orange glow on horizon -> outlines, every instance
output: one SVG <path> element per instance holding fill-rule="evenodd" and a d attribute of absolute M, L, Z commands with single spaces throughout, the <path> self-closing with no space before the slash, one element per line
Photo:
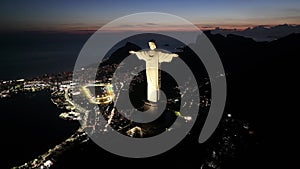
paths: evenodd
<path fill-rule="evenodd" d="M 267 28 L 269 28 L 277 25 L 279 24 L 263 25 L 255 25 L 251 24 L 237 25 L 219 25 L 215 24 L 213 25 L 209 25 L 195 24 L 196 27 L 202 31 L 220 29 L 236 31 L 242 31 L 248 28 L 252 28 L 258 26 L 263 26 Z M 120 28 L 122 27 L 106 30 L 105 29 L 103 30 L 109 32 L 113 32 L 140 31 L 142 32 L 147 31 L 162 31 L 162 32 L 166 31 L 170 31 L 187 32 L 192 31 L 189 29 L 185 29 L 185 26 L 179 27 L 180 26 L 175 27 L 169 26 L 164 26 L 166 27 L 150 28 L 125 28 L 127 27 Z M 97 31 L 98 29 L 94 27 L 90 27 L 92 28 L 79 29 L 67 30 L 66 28 L 65 32 L 82 33 L 92 33 Z M 296 24 L 288 24 L 291 25 L 298 25 Z M 100 26 L 99 29 L 101 28 Z"/>
<path fill-rule="evenodd" d="M 104 25 L 82 25 L 78 26 L 72 25 L 74 26 L 50 26 L 42 28 L 28 28 L 21 30 L 16 29 L 0 30 L 0 31 L 5 32 L 24 31 L 35 32 L 33 31 L 40 32 L 49 32 L 49 33 L 53 32 L 53 33 L 57 32 L 75 34 L 91 34 L 95 32 L 103 26 Z M 143 32 L 148 31 L 156 31 L 154 32 L 160 31 L 165 32 L 163 31 L 187 32 L 192 30 L 187 26 L 185 25 L 166 25 L 162 26 L 158 25 L 156 28 L 156 26 L 150 27 L 143 26 L 129 27 L 116 27 L 112 29 L 104 29 L 106 28 L 102 29 L 107 32 L 118 32 L 135 31 L 139 32 L 139 31 Z M 221 29 L 231 30 L 238 31 L 242 31 L 248 28 L 252 28 L 258 26 L 263 26 L 267 28 L 269 28 L 273 26 L 285 24 L 286 23 L 281 23 L 283 24 L 267 24 L 263 25 L 255 24 L 195 24 L 196 27 L 202 31 L 210 30 L 214 30 L 218 28 Z M 288 24 L 291 25 L 300 25 L 298 24 Z M 194 29 L 193 29 L 194 32 L 196 30 Z"/>

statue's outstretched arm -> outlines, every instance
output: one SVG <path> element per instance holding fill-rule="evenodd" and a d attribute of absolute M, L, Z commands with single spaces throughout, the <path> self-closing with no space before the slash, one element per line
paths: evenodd
<path fill-rule="evenodd" d="M 129 51 L 130 54 L 136 54 L 138 52 L 134 51 Z"/>
<path fill-rule="evenodd" d="M 174 53 L 168 53 L 160 52 L 160 57 L 159 61 L 160 63 L 163 62 L 171 62 L 172 58 L 174 57 L 178 57 L 178 54 Z"/>
<path fill-rule="evenodd" d="M 173 54 L 170 54 L 170 56 L 174 57 L 178 57 L 179 55 L 175 53 L 171 53 Z"/>

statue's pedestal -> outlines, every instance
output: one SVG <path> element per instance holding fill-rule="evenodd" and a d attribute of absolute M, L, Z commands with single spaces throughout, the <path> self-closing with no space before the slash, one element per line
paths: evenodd
<path fill-rule="evenodd" d="M 144 123 L 148 123 L 154 121 L 160 117 L 164 111 L 165 109 L 165 103 L 160 101 L 158 102 L 152 102 L 145 100 L 147 101 L 143 101 L 144 104 L 143 105 L 139 111 L 140 111 L 139 113 L 135 113 L 133 119 L 138 122 Z"/>
<path fill-rule="evenodd" d="M 158 103 L 149 101 L 144 101 L 144 108 L 143 106 L 144 111 L 146 111 L 150 109 L 153 110 L 157 110 L 158 107 Z"/>

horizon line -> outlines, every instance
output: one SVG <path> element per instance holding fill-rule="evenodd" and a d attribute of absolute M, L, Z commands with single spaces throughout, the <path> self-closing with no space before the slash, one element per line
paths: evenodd
<path fill-rule="evenodd" d="M 94 26 L 92 27 L 72 28 L 58 29 L 60 28 L 40 29 L 17 29 L 0 29 L 0 33 L 24 33 L 28 32 L 53 33 L 60 33 L 81 34 L 86 34 L 93 33 L 100 29 L 101 29 L 102 25 L 98 27 Z M 266 28 L 270 28 L 283 25 L 294 26 L 300 26 L 300 24 L 293 24 L 284 23 L 280 24 L 257 24 L 259 25 L 247 24 L 236 25 L 226 24 L 194 24 L 198 29 L 202 31 L 217 30 L 226 30 L 239 31 L 243 31 L 247 29 L 253 29 L 253 28 L 261 26 Z M 114 30 L 105 30 L 105 31 L 113 33 L 113 32 L 117 32 L 138 31 L 153 31 L 153 29 L 134 29 L 122 28 L 118 28 Z M 154 30 L 157 31 L 161 31 L 163 32 L 167 31 L 182 32 L 187 32 L 191 30 L 187 30 L 180 28 L 176 29 L 170 27 L 166 27 L 164 28 L 159 28 Z"/>

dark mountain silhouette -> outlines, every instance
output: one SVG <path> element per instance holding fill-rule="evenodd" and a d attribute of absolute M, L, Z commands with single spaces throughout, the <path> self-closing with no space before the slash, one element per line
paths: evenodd
<path fill-rule="evenodd" d="M 284 25 L 279 25 L 268 28 L 264 26 L 257 26 L 252 28 L 248 28 L 242 31 L 238 30 L 224 29 L 217 28 L 211 32 L 213 33 L 211 34 L 220 34 L 224 35 L 233 34 L 252 38 L 257 41 L 270 41 L 278 39 L 286 36 L 293 33 L 300 33 L 300 25 L 295 25 L 282 24 Z"/>
<path fill-rule="evenodd" d="M 126 44 L 122 47 L 119 48 L 114 51 L 110 51 L 107 53 L 111 53 L 111 54 L 104 57 L 104 61 L 99 65 L 101 66 L 116 63 L 114 64 L 118 64 L 129 55 L 129 51 L 133 50 L 134 51 L 138 51 L 142 48 L 137 45 L 130 42 L 126 42 Z M 112 48 L 111 50 L 113 50 Z"/>
<path fill-rule="evenodd" d="M 256 42 L 250 39 L 235 35 L 228 35 L 225 37 L 219 34 L 214 35 L 209 32 L 205 32 L 208 37 L 214 45 L 219 54 L 224 66 L 225 70 L 228 74 L 227 78 L 228 92 L 227 102 L 225 112 L 232 112 L 234 115 L 247 120 L 256 127 L 260 140 L 259 149 L 254 151 L 252 155 L 248 154 L 248 158 L 253 160 L 251 162 L 242 160 L 236 163 L 241 163 L 238 168 L 245 168 L 245 163 L 248 168 L 254 168 L 259 164 L 262 168 L 283 167 L 294 166 L 293 160 L 294 156 L 286 156 L 282 154 L 290 154 L 292 150 L 296 147 L 296 140 L 292 138 L 297 132 L 294 124 L 297 124 L 294 109 L 296 108 L 293 99 L 294 91 L 298 88 L 295 83 L 297 76 L 297 62 L 299 55 L 300 34 L 294 33 L 287 36 L 271 42 Z M 267 156 L 270 160 L 266 160 Z"/>

